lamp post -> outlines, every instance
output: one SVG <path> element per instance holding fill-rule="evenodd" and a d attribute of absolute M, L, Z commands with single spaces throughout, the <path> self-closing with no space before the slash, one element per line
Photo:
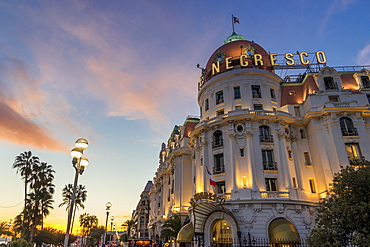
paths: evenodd
<path fill-rule="evenodd" d="M 105 230 L 104 234 L 103 243 L 105 246 L 106 240 L 107 226 L 109 214 L 110 213 L 110 209 L 112 205 L 110 202 L 107 202 L 106 205 L 106 219 Z"/>
<path fill-rule="evenodd" d="M 75 176 L 74 180 L 73 191 L 70 206 L 68 212 L 68 216 L 67 227 L 64 242 L 64 247 L 68 247 L 69 243 L 69 238 L 71 222 L 73 211 L 75 199 L 76 191 L 77 184 L 79 175 L 82 175 L 86 166 L 88 165 L 88 159 L 84 157 L 82 157 L 83 155 L 83 151 L 87 149 L 88 145 L 88 141 L 87 140 L 83 138 L 79 138 L 75 143 L 75 147 L 71 150 L 72 162 L 73 167 L 75 170 Z"/>
<path fill-rule="evenodd" d="M 110 244 L 112 242 L 113 238 L 113 226 L 114 216 L 111 216 L 111 229 L 110 240 Z"/>

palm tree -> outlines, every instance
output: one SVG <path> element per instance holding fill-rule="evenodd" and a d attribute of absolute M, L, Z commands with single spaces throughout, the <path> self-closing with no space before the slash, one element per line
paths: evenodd
<path fill-rule="evenodd" d="M 32 242 L 34 237 L 35 231 L 37 226 L 41 225 L 43 229 L 43 218 L 47 216 L 51 212 L 49 210 L 53 208 L 51 204 L 55 201 L 52 200 L 54 191 L 55 191 L 53 181 L 55 172 L 50 165 L 45 162 L 41 162 L 41 164 L 33 164 L 31 173 L 29 177 L 29 180 L 31 191 L 28 195 L 27 202 L 27 211 L 30 216 L 30 224 L 31 228 L 30 233 L 30 242 Z"/>
<path fill-rule="evenodd" d="M 10 231 L 9 227 L 9 223 L 5 221 L 1 222 L 0 223 L 0 235 L 5 235 L 9 236 L 13 234 Z"/>
<path fill-rule="evenodd" d="M 20 154 L 21 155 L 16 156 L 15 160 L 13 164 L 13 168 L 17 169 L 17 174 L 18 172 L 20 173 L 25 184 L 24 189 L 24 210 L 26 207 L 27 196 L 28 188 L 29 178 L 32 172 L 32 169 L 33 165 L 39 164 L 39 158 L 34 156 L 32 156 L 32 152 L 30 151 L 26 152 L 26 151 Z M 27 221 L 27 214 L 25 213 L 23 214 L 22 223 L 22 237 L 24 234 L 24 230 L 25 232 L 24 225 L 25 221 Z"/>
<path fill-rule="evenodd" d="M 84 185 L 78 185 L 76 189 L 75 201 L 74 206 L 71 231 L 72 233 L 76 210 L 80 208 L 84 209 L 85 208 L 83 203 L 86 201 L 87 197 L 87 191 Z M 69 210 L 73 191 L 73 187 L 71 183 L 67 185 L 66 184 L 62 191 L 63 201 L 59 206 L 60 207 L 67 205 L 66 210 Z"/>
<path fill-rule="evenodd" d="M 90 234 L 91 228 L 98 225 L 98 218 L 94 215 L 90 215 L 89 213 L 85 213 L 81 215 L 80 215 L 79 219 L 80 225 L 82 228 L 82 234 L 85 235 L 85 238 Z"/>
<path fill-rule="evenodd" d="M 189 218 L 186 218 L 185 222 L 182 224 L 181 220 L 181 216 L 178 214 L 176 214 L 172 216 L 172 217 L 165 221 L 163 225 L 162 224 L 161 236 L 162 240 L 164 238 L 172 238 L 176 239 L 179 232 L 183 225 L 189 223 Z"/>
<path fill-rule="evenodd" d="M 134 227 L 135 223 L 135 221 L 131 219 L 132 220 L 126 220 L 121 226 L 125 228 L 126 228 L 127 234 L 127 238 L 130 238 L 131 229 Z"/>

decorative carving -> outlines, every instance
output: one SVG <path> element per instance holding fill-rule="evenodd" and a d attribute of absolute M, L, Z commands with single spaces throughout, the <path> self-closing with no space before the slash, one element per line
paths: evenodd
<path fill-rule="evenodd" d="M 276 204 L 276 210 L 279 214 L 283 214 L 284 212 L 284 205 L 282 204 Z"/>

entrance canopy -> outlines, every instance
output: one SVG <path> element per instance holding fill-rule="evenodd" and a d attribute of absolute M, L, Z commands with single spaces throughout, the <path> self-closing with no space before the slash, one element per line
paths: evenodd
<path fill-rule="evenodd" d="M 182 227 L 178 233 L 177 238 L 177 242 L 180 243 L 191 242 L 192 238 L 194 234 L 194 228 L 192 224 L 193 223 L 188 223 Z"/>

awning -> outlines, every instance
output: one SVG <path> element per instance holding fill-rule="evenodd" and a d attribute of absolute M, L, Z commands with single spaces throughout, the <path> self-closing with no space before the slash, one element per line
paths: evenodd
<path fill-rule="evenodd" d="M 188 223 L 182 227 L 178 233 L 177 238 L 177 243 L 191 242 L 192 238 L 194 234 L 194 228 L 192 224 L 193 223 Z"/>

